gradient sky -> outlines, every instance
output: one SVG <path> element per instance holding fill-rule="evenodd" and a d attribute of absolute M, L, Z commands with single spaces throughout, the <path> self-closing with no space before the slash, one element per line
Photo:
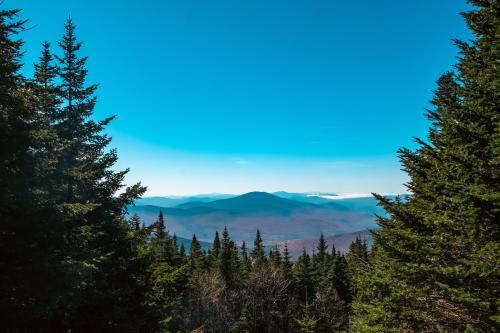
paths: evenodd
<path fill-rule="evenodd" d="M 107 128 L 120 155 L 119 168 L 131 167 L 127 182 L 142 181 L 149 189 L 147 195 L 186 194 L 214 192 L 241 193 L 252 190 L 354 193 L 374 192 L 402 193 L 406 179 L 395 154 L 399 147 L 415 147 L 411 137 L 424 137 L 428 124 L 423 114 L 440 74 L 452 68 L 457 52 L 450 38 L 470 38 L 459 12 L 467 8 L 464 0 L 360 0 L 356 1 L 232 0 L 179 1 L 93 0 L 6 0 L 3 7 L 20 7 L 33 28 L 23 34 L 26 44 L 26 73 L 30 73 L 42 41 L 47 40 L 55 46 L 63 31 L 63 22 L 70 14 L 76 24 L 78 38 L 84 42 L 81 54 L 88 55 L 89 83 L 100 83 L 95 118 L 117 114 L 118 118 Z"/>

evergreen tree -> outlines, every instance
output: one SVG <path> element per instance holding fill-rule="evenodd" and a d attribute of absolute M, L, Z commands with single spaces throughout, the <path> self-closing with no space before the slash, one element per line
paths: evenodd
<path fill-rule="evenodd" d="M 172 243 L 175 249 L 178 249 L 177 237 L 175 233 L 174 234 L 172 237 Z"/>
<path fill-rule="evenodd" d="M 313 333 L 317 332 L 318 320 L 312 315 L 309 304 L 306 296 L 306 302 L 304 307 L 302 316 L 300 319 L 296 319 L 298 325 L 300 330 L 300 332 L 307 333 Z"/>
<path fill-rule="evenodd" d="M 155 238 L 160 239 L 165 239 L 167 235 L 166 230 L 162 209 L 161 208 L 157 219 L 154 225 L 154 234 Z"/>
<path fill-rule="evenodd" d="M 153 225 L 153 238 L 150 245 L 151 251 L 153 255 L 155 263 L 159 263 L 166 262 L 173 265 L 179 261 L 179 257 L 177 243 L 175 235 L 174 237 L 170 236 L 166 228 L 166 227 L 162 210 L 160 209 L 159 215 L 156 221 Z"/>
<path fill-rule="evenodd" d="M 322 232 L 321 234 L 318 243 L 317 247 L 316 256 L 316 261 L 320 264 L 324 264 L 326 261 L 328 256 L 327 249 L 328 251 L 328 246 L 323 234 Z"/>
<path fill-rule="evenodd" d="M 312 265 L 311 258 L 304 248 L 301 255 L 294 266 L 294 279 L 298 297 L 301 301 L 304 304 L 310 300 L 314 295 L 314 283 Z"/>
<path fill-rule="evenodd" d="M 293 279 L 293 273 L 292 269 L 294 264 L 290 261 L 291 257 L 289 253 L 288 245 L 286 241 L 283 249 L 283 253 L 281 263 L 281 270 L 283 274 L 286 279 L 291 280 Z"/>
<path fill-rule="evenodd" d="M 218 231 L 215 232 L 215 233 L 212 250 L 211 252 L 213 257 L 217 260 L 219 259 L 219 254 L 221 249 L 221 245 Z"/>
<path fill-rule="evenodd" d="M 37 176 L 33 185 L 36 189 L 37 195 L 37 200 L 40 206 L 47 207 L 51 207 L 55 204 L 51 193 L 57 182 L 55 178 L 58 152 L 61 145 L 55 127 L 57 124 L 57 117 L 61 104 L 61 100 L 59 97 L 59 88 L 56 83 L 57 73 L 57 67 L 54 63 L 54 58 L 50 50 L 50 45 L 47 41 L 42 44 L 42 52 L 38 62 L 34 64 L 35 74 L 30 84 L 33 100 L 33 108 L 36 126 L 33 130 L 33 149 L 35 160 L 35 172 Z"/>
<path fill-rule="evenodd" d="M 261 237 L 259 229 L 257 229 L 255 241 L 254 239 L 254 246 L 251 253 L 251 257 L 253 261 L 254 265 L 259 265 L 265 262 L 266 261 L 264 249 L 263 241 Z"/>
<path fill-rule="evenodd" d="M 352 287 L 352 293 L 355 298 L 358 287 L 357 288 L 358 280 L 363 278 L 363 276 L 369 268 L 369 253 L 367 244 L 366 239 L 362 239 L 358 236 L 351 244 L 348 252 L 346 257 L 348 264 L 349 276 L 351 281 Z"/>
<path fill-rule="evenodd" d="M 243 241 L 240 249 L 241 263 L 241 267 L 240 271 L 242 272 L 243 277 L 247 277 L 248 273 L 251 271 L 252 266 L 251 261 L 248 255 L 245 241 Z"/>
<path fill-rule="evenodd" d="M 417 140 L 420 146 L 416 151 L 401 149 L 399 153 L 404 169 L 411 176 L 407 186 L 412 195 L 407 198 L 392 200 L 376 195 L 380 202 L 389 214 L 387 218 L 379 216 L 380 231 L 374 233 L 374 259 L 372 277 L 362 288 L 360 298 L 366 301 L 355 304 L 356 316 L 352 326 L 358 331 L 373 331 L 378 327 L 380 331 L 485 331 L 492 332 L 500 329 L 499 296 L 500 220 L 500 116 L 500 80 L 498 61 L 500 54 L 498 39 L 500 24 L 500 7 L 497 0 L 471 0 L 473 8 L 463 15 L 475 38 L 470 42 L 456 41 L 461 53 L 455 72 L 444 74 L 439 80 L 432 103 L 433 108 L 426 113 L 432 122 L 427 141 Z"/>
<path fill-rule="evenodd" d="M 65 25 L 65 33 L 59 45 L 63 51 L 63 55 L 55 58 L 59 61 L 58 75 L 62 85 L 58 90 L 63 107 L 55 117 L 60 153 L 57 154 L 57 166 L 54 176 L 55 182 L 51 195 L 64 223 L 63 264 L 65 273 L 71 278 L 67 288 L 60 296 L 60 307 L 53 322 L 67 329 L 89 331 L 108 329 L 117 329 L 123 325 L 126 319 L 132 323 L 127 327 L 132 327 L 133 314 L 143 311 L 129 304 L 139 304 L 136 299 L 137 282 L 128 270 L 132 268 L 134 254 L 130 245 L 127 223 L 124 223 L 123 214 L 127 205 L 144 192 L 144 188 L 138 184 L 126 189 L 121 195 L 115 195 L 123 186 L 123 181 L 127 170 L 117 172 L 110 170 L 118 159 L 116 151 L 106 149 L 111 139 L 107 136 L 101 133 L 112 117 L 96 123 L 91 117 L 96 99 L 94 95 L 96 85 L 85 86 L 87 71 L 85 67 L 86 57 L 79 58 L 77 54 L 81 46 L 74 35 L 75 27 L 69 19 Z M 115 294 L 121 294 L 120 300 L 116 300 Z M 110 302 L 115 302 L 113 307 L 107 306 Z M 88 321 L 88 315 L 94 319 Z"/>
<path fill-rule="evenodd" d="M 274 251 L 273 249 L 270 249 L 269 258 L 270 263 L 274 264 L 276 266 L 274 267 L 280 268 L 281 266 L 281 260 L 282 260 L 280 251 L 277 245 L 275 245 L 274 247 Z"/>
<path fill-rule="evenodd" d="M 41 315 L 43 311 L 50 311 L 58 299 L 54 292 L 58 271 L 54 268 L 59 262 L 55 251 L 63 239 L 59 235 L 60 223 L 54 223 L 51 229 L 50 218 L 54 213 L 50 207 L 44 207 L 43 203 L 50 197 L 45 190 L 43 196 L 38 194 L 44 174 L 40 174 L 40 151 L 46 145 L 38 145 L 37 140 L 42 135 L 40 118 L 37 109 L 36 101 L 31 94 L 31 88 L 26 79 L 21 75 L 23 42 L 18 35 L 25 30 L 26 21 L 18 18 L 20 10 L 8 10 L 0 9 L 0 190 L 0 272 L 0 311 L 2 315 L 2 329 L 6 331 L 24 331 L 36 328 L 31 326 Z"/>
<path fill-rule="evenodd" d="M 224 227 L 223 234 L 222 242 L 220 252 L 219 271 L 227 286 L 232 287 L 234 283 L 237 266 L 235 266 L 234 256 L 234 252 L 233 248 L 234 244 L 230 239 L 229 234 L 227 227 Z"/>
<path fill-rule="evenodd" d="M 323 279 L 328 269 L 328 261 L 329 259 L 327 249 L 328 251 L 328 246 L 324 237 L 323 233 L 321 233 L 316 250 L 318 250 L 314 254 L 312 263 L 315 282 L 318 283 Z"/>
<path fill-rule="evenodd" d="M 351 289 L 351 285 L 348 268 L 348 265 L 345 257 L 339 253 L 336 257 L 329 269 L 327 275 L 328 282 L 330 283 L 337 292 L 341 300 L 342 300 L 348 304 L 352 301 Z"/>
<path fill-rule="evenodd" d="M 27 104 L 27 97 L 25 92 L 26 80 L 20 73 L 22 65 L 22 53 L 21 48 L 25 42 L 14 38 L 25 29 L 26 20 L 18 20 L 19 10 L 2 10 L 0 12 L 0 110 L 0 148 L 0 158 L 2 162 L 0 166 L 0 192 L 3 209 L 0 211 L 3 215 L 1 221 L 5 221 L 9 216 L 22 207 L 24 202 L 30 198 L 25 196 L 29 193 L 29 177 L 34 175 L 29 171 L 32 161 L 28 152 L 32 144 L 31 132 L 34 115 Z"/>
<path fill-rule="evenodd" d="M 193 274 L 199 274 L 203 272 L 204 268 L 204 256 L 202 251 L 201 246 L 195 235 L 193 235 L 192 240 L 190 244 L 190 249 L 189 253 L 188 260 L 189 271 Z"/>
<path fill-rule="evenodd" d="M 181 243 L 180 250 L 179 249 L 179 254 L 182 259 L 184 259 L 186 255 L 186 250 L 184 244 L 185 243 Z"/>
<path fill-rule="evenodd" d="M 139 231 L 141 230 L 140 221 L 140 217 L 136 214 L 134 214 L 130 220 L 129 224 L 132 231 Z"/>

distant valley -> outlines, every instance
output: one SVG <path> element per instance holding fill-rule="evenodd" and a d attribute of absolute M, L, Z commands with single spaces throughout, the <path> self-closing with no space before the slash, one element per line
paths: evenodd
<path fill-rule="evenodd" d="M 252 192 L 241 195 L 219 194 L 211 194 L 186 197 L 147 197 L 138 200 L 135 206 L 129 206 L 129 214 L 137 214 L 147 226 L 155 222 L 161 208 L 165 217 L 168 230 L 178 236 L 181 242 L 186 243 L 195 233 L 199 240 L 206 242 L 205 247 L 212 241 L 215 231 L 221 231 L 226 225 L 232 238 L 239 242 L 245 241 L 251 246 L 257 229 L 260 230 L 263 238 L 269 246 L 287 241 L 291 251 L 295 254 L 303 248 L 311 249 L 322 232 L 326 236 L 330 244 L 334 243 L 339 250 L 344 250 L 357 235 L 369 238 L 368 230 L 376 228 L 375 214 L 384 215 L 385 213 L 373 197 L 363 196 L 357 197 L 353 196 L 337 197 L 333 194 L 314 194 L 279 192 L 272 193 L 260 192 Z"/>

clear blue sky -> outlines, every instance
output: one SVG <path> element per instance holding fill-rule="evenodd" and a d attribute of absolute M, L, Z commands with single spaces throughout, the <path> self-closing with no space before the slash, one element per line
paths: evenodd
<path fill-rule="evenodd" d="M 51 0 L 6 0 L 4 7 L 19 6 L 34 27 L 22 35 L 26 42 L 26 73 L 30 71 L 43 39 L 54 43 L 63 34 L 63 22 L 70 14 L 76 24 L 78 36 L 84 43 L 81 55 L 88 55 L 89 83 L 99 83 L 96 118 L 118 113 L 118 118 L 107 128 L 120 155 L 119 168 L 132 168 L 127 181 L 131 183 L 140 180 L 149 187 L 148 195 L 224 192 L 240 193 L 252 190 L 276 190 L 357 193 L 374 191 L 385 193 L 404 192 L 405 175 L 401 171 L 395 152 L 400 146 L 413 147 L 412 136 L 424 137 L 428 123 L 423 114 L 434 89 L 436 79 L 454 63 L 457 50 L 452 44 L 451 38 L 470 38 L 459 12 L 467 8 L 464 0 L 360 0 L 356 1 L 232 0 L 197 1 Z"/>

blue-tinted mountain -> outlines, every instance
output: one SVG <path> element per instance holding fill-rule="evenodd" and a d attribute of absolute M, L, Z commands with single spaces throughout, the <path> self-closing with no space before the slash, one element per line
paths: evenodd
<path fill-rule="evenodd" d="M 297 209 L 318 208 L 320 207 L 314 204 L 281 198 L 275 195 L 264 192 L 250 192 L 236 197 L 208 202 L 189 202 L 176 206 L 176 208 L 188 209 L 198 207 L 203 207 L 234 212 L 252 214 L 266 214 L 270 213 L 279 214 L 289 214 Z"/>
<path fill-rule="evenodd" d="M 206 202 L 233 197 L 237 195 L 228 194 L 224 194 L 214 193 L 212 194 L 206 194 L 190 196 L 162 196 L 146 197 L 135 200 L 135 205 L 152 205 L 162 207 L 174 207 L 184 203 L 193 202 Z"/>
<path fill-rule="evenodd" d="M 265 240 L 285 240 L 315 238 L 322 232 L 326 235 L 335 235 L 369 229 L 376 227 L 373 214 L 353 210 L 337 204 L 321 205 L 281 198 L 272 194 L 261 192 L 252 192 L 237 197 L 207 202 L 196 202 L 168 208 L 162 208 L 166 221 L 167 229 L 181 237 L 190 239 L 194 232 L 200 240 L 212 241 L 215 230 L 221 231 L 227 225 L 232 238 L 238 241 L 252 242 L 257 229 L 260 229 Z M 158 206 L 145 205 L 128 207 L 131 214 L 137 213 L 146 224 L 150 224 L 155 221 L 160 210 Z"/>

